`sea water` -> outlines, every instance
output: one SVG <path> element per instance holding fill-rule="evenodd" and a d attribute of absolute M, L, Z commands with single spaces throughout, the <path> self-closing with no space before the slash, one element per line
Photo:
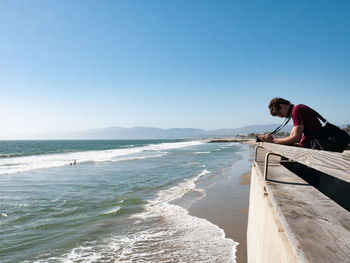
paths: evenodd
<path fill-rule="evenodd" d="M 248 146 L 234 143 L 209 143 L 200 141 L 150 140 L 88 140 L 86 141 L 0 141 L 0 262 L 235 262 L 236 241 L 225 237 L 224 231 L 207 220 L 190 215 L 187 209 L 195 202 L 205 196 L 205 190 L 212 185 L 225 167 L 234 166 L 235 161 L 247 157 Z"/>

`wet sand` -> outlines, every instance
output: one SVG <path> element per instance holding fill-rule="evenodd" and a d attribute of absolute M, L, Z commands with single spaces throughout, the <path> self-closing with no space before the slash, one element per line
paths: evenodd
<path fill-rule="evenodd" d="M 250 185 L 251 173 L 250 171 L 246 173 L 241 176 L 240 186 L 241 185 Z"/>
<path fill-rule="evenodd" d="M 235 170 L 235 165 L 233 165 L 231 170 L 216 178 L 215 185 L 206 190 L 206 196 L 196 203 L 191 206 L 189 210 L 192 215 L 199 217 L 204 218 L 217 225 L 224 230 L 226 237 L 230 238 L 239 243 L 236 253 L 236 258 L 238 263 L 243 263 L 247 262 L 247 255 L 246 236 L 248 215 L 249 199 L 250 177 L 250 171 L 247 171 L 243 174 L 238 174 Z"/>

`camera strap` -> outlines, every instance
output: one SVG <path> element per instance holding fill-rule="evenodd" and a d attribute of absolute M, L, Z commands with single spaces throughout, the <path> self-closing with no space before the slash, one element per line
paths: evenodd
<path fill-rule="evenodd" d="M 278 132 L 283 129 L 283 127 L 287 125 L 292 117 L 292 111 L 294 107 L 294 106 L 295 105 L 291 104 L 288 111 L 287 116 L 289 116 L 284 122 L 283 124 L 279 126 L 272 132 L 269 134 L 271 135 L 277 132 Z"/>
<path fill-rule="evenodd" d="M 271 135 L 275 133 L 280 131 L 282 128 L 288 124 L 291 118 L 291 116 L 287 118 L 282 125 L 279 126 L 272 132 L 269 134 Z"/>

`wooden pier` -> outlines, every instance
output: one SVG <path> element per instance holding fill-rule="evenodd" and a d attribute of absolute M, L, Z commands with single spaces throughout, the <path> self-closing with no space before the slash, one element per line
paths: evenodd
<path fill-rule="evenodd" d="M 252 169 L 252 176 L 247 238 L 248 242 L 248 262 L 310 262 L 315 263 L 350 262 L 350 155 L 266 143 L 257 143 L 257 154 Z M 303 179 L 300 175 L 295 174 L 293 168 L 297 162 L 305 169 L 301 171 L 315 171 L 319 181 L 315 187 Z"/>

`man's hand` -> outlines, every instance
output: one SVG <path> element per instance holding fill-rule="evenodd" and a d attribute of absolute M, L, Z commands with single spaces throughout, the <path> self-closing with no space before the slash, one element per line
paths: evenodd
<path fill-rule="evenodd" d="M 257 137 L 263 142 L 268 142 L 273 143 L 274 141 L 274 139 L 270 134 L 266 133 L 268 134 L 260 135 Z"/>

